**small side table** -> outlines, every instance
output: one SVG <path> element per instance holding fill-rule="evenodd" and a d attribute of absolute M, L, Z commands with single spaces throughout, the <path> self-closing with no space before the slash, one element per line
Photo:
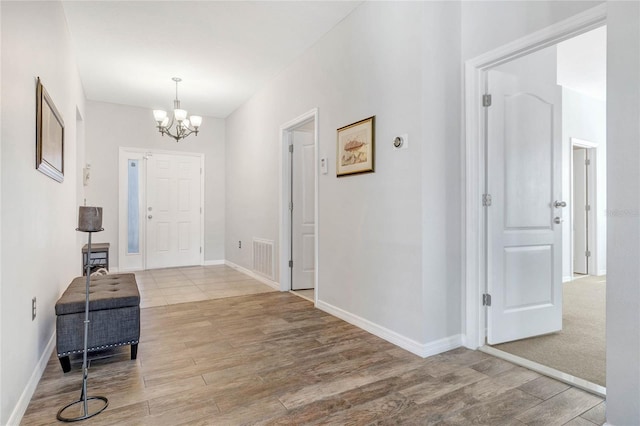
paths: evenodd
<path fill-rule="evenodd" d="M 109 251 L 110 243 L 93 243 L 91 249 L 91 255 L 90 259 L 87 259 L 88 250 L 88 246 L 85 244 L 82 249 L 82 257 L 83 275 L 86 275 L 86 267 L 89 262 L 91 269 L 91 273 L 100 268 L 109 269 Z"/>

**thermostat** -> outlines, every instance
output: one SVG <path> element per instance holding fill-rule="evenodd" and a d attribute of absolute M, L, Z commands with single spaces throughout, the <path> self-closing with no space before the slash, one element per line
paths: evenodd
<path fill-rule="evenodd" d="M 404 149 L 408 147 L 408 134 L 403 134 L 396 136 L 393 141 L 393 145 L 394 149 L 398 150 L 400 149 Z"/>

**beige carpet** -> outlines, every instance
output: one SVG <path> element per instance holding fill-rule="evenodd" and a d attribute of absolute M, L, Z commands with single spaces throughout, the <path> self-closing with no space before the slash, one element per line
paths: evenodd
<path fill-rule="evenodd" d="M 606 277 L 585 277 L 564 284 L 563 295 L 563 330 L 557 333 L 493 346 L 498 349 L 536 362 L 600 385 L 605 387 L 605 317 Z"/>

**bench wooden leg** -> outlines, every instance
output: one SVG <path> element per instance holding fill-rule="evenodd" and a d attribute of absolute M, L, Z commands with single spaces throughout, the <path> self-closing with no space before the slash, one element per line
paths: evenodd
<path fill-rule="evenodd" d="M 66 373 L 70 371 L 71 367 L 69 356 L 65 356 L 63 357 L 59 357 L 59 360 L 64 373 Z"/>
<path fill-rule="evenodd" d="M 137 356 L 138 344 L 137 343 L 131 345 L 131 359 L 134 360 L 138 357 Z"/>

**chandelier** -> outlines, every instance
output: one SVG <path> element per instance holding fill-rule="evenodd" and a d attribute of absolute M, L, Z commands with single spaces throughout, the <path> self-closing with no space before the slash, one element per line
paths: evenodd
<path fill-rule="evenodd" d="M 193 115 L 187 118 L 187 111 L 180 108 L 180 101 L 178 98 L 178 83 L 183 79 L 176 77 L 172 78 L 176 85 L 176 97 L 174 105 L 173 115 L 170 120 L 165 110 L 153 110 L 154 118 L 157 124 L 158 131 L 164 136 L 165 134 L 173 138 L 178 142 L 193 133 L 197 136 L 202 121 L 202 117 Z M 175 124 L 175 127 L 172 133 L 172 128 Z"/>

